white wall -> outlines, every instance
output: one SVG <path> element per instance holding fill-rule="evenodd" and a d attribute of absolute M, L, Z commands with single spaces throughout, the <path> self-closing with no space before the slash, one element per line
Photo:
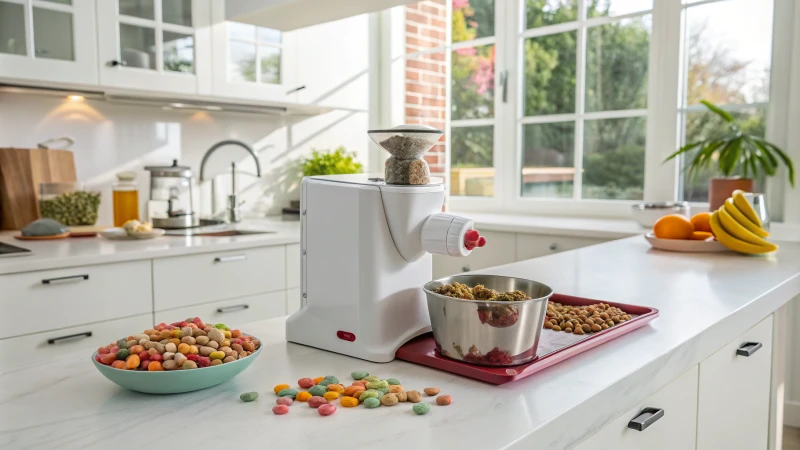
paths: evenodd
<path fill-rule="evenodd" d="M 0 146 L 35 148 L 36 143 L 55 137 L 68 136 L 77 141 L 73 147 L 78 179 L 103 192 L 99 225 L 112 223 L 111 186 L 117 172 L 124 170 L 136 170 L 140 188 L 140 201 L 143 205 L 149 194 L 149 177 L 143 166 L 169 164 L 175 158 L 194 169 L 197 178 L 202 155 L 211 145 L 223 139 L 239 139 L 252 146 L 258 154 L 263 173 L 262 179 L 256 180 L 241 174 L 239 186 L 248 200 L 243 209 L 246 215 L 276 213 L 292 199 L 298 199 L 297 187 L 298 174 L 291 173 L 298 161 L 310 153 L 311 148 L 326 149 L 342 145 L 358 154 L 365 163 L 367 156 L 367 112 L 335 111 L 302 121 L 274 116 L 224 113 L 194 113 L 162 110 L 161 108 L 113 104 L 101 101 L 70 102 L 64 98 L 14 94 L 0 94 Z M 217 151 L 206 166 L 206 178 L 219 173 L 220 200 L 228 193 L 230 161 L 236 160 L 244 171 L 255 172 L 254 165 L 244 151 L 236 147 L 227 147 Z M 210 186 L 206 184 L 195 197 L 201 212 L 210 213 Z"/>
<path fill-rule="evenodd" d="M 784 421 L 786 425 L 800 427 L 800 297 L 796 297 L 791 303 L 788 311 L 790 315 L 788 322 L 789 326 L 789 342 L 787 348 L 787 354 L 789 358 L 787 365 L 785 398 Z"/>

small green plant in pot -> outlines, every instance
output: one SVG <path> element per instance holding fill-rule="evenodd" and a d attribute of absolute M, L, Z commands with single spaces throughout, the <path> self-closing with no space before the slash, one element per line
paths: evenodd
<path fill-rule="evenodd" d="M 364 166 L 355 160 L 356 153 L 348 153 L 344 147 L 340 146 L 333 151 L 323 152 L 316 150 L 312 150 L 312 156 L 302 161 L 303 176 L 308 176 L 361 173 Z"/>
<path fill-rule="evenodd" d="M 714 168 L 722 177 L 712 177 L 709 183 L 709 206 L 711 210 L 717 210 L 736 189 L 752 192 L 755 178 L 763 176 L 774 176 L 781 163 L 787 168 L 789 181 L 794 187 L 794 166 L 787 154 L 777 146 L 758 136 L 745 133 L 732 115 L 707 101 L 700 102 L 724 122 L 728 129 L 721 130 L 718 136 L 685 145 L 669 156 L 665 162 L 684 154 L 695 153 L 687 168 L 689 179 L 696 179 L 698 173 Z"/>

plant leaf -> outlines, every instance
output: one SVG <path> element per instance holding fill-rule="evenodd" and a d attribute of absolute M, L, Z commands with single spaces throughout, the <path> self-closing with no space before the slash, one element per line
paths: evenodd
<path fill-rule="evenodd" d="M 778 160 L 775 157 L 766 147 L 763 143 L 756 138 L 747 138 L 755 145 L 759 148 L 760 152 L 764 154 L 764 155 L 770 162 L 773 168 L 777 168 L 778 164 Z"/>
<path fill-rule="evenodd" d="M 750 158 L 758 162 L 765 173 L 769 176 L 773 176 L 775 173 L 777 165 L 777 161 L 773 161 L 767 156 L 768 152 L 764 152 L 760 147 L 759 143 L 748 137 L 746 137 L 744 141 L 751 150 L 748 151 Z M 758 173 L 756 170 L 752 176 L 757 177 Z M 756 168 L 754 165 L 754 171 Z"/>
<path fill-rule="evenodd" d="M 787 167 L 789 174 L 789 180 L 792 187 L 795 185 L 794 180 L 794 166 L 790 158 L 778 147 L 773 144 L 763 140 L 762 141 L 768 148 L 777 153 L 779 157 L 784 163 Z"/>
<path fill-rule="evenodd" d="M 699 142 L 693 143 L 685 145 L 673 153 L 668 156 L 662 163 L 663 164 L 672 159 L 684 153 L 688 152 L 694 148 L 703 144 L 708 141 L 701 141 Z"/>
<path fill-rule="evenodd" d="M 734 123 L 734 117 L 728 112 L 721 109 L 715 105 L 705 100 L 701 100 L 701 103 L 724 120 L 725 122 L 730 123 Z"/>

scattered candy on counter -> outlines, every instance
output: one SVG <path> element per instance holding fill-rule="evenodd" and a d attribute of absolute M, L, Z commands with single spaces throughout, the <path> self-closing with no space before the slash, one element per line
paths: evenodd
<path fill-rule="evenodd" d="M 328 416 L 333 414 L 336 410 L 337 409 L 335 405 L 329 403 L 319 406 L 317 409 L 319 414 L 323 416 Z"/>
<path fill-rule="evenodd" d="M 98 363 L 124 370 L 157 371 L 185 370 L 209 367 L 238 360 L 248 356 L 261 346 L 260 342 L 251 336 L 244 336 L 240 330 L 231 330 L 223 324 L 205 324 L 198 316 L 181 322 L 175 322 L 171 324 L 162 323 L 139 334 L 134 334 L 103 347 L 98 348 L 95 359 Z"/>
<path fill-rule="evenodd" d="M 404 402 L 413 403 L 412 410 L 417 416 L 429 413 L 433 403 L 423 402 L 423 395 L 417 390 L 406 391 L 399 380 L 394 378 L 382 379 L 363 371 L 355 371 L 350 374 L 354 380 L 350 386 L 346 386 L 335 376 L 330 375 L 316 378 L 300 378 L 297 382 L 298 387 L 305 390 L 301 391 L 287 384 L 278 384 L 272 389 L 278 397 L 272 413 L 279 415 L 287 414 L 294 400 L 307 403 L 309 407 L 317 409 L 318 414 L 325 416 L 335 413 L 337 407 L 332 402 L 338 399 L 341 407 L 354 408 L 363 402 L 365 409 L 373 409 L 382 406 L 394 406 Z M 436 396 L 435 403 L 443 406 L 452 404 L 452 397 L 448 395 L 438 395 L 441 389 L 434 387 L 429 387 L 422 390 L 428 396 Z M 259 396 L 255 391 L 240 395 L 242 401 L 253 401 Z M 194 362 L 188 356 L 186 362 Z M 128 345 L 121 341 L 118 345 Z M 151 361 L 151 365 L 158 361 Z"/>
<path fill-rule="evenodd" d="M 436 401 L 437 405 L 443 405 L 441 406 L 450 405 L 452 402 L 452 397 L 449 395 L 441 395 L 436 398 Z"/>
<path fill-rule="evenodd" d="M 245 402 L 251 402 L 257 399 L 259 395 L 257 392 L 247 392 L 240 395 L 240 399 Z"/>

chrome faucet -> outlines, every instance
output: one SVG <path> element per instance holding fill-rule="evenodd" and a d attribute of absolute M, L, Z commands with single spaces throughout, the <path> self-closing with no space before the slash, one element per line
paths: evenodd
<path fill-rule="evenodd" d="M 243 148 L 253 157 L 256 167 L 256 176 L 261 177 L 261 171 L 260 164 L 256 154 L 252 148 L 243 142 L 236 140 L 224 140 L 215 144 L 205 152 L 200 166 L 199 181 L 201 183 L 205 180 L 204 175 L 204 168 L 211 154 L 219 148 L 226 145 L 236 145 Z M 239 202 L 237 199 L 237 186 L 236 163 L 232 161 L 231 166 L 232 186 L 231 193 L 228 197 L 226 212 L 228 221 L 232 223 L 237 223 L 241 221 L 241 213 L 239 207 L 245 201 Z M 212 210 L 216 202 L 216 196 L 214 182 L 212 177 Z"/>

